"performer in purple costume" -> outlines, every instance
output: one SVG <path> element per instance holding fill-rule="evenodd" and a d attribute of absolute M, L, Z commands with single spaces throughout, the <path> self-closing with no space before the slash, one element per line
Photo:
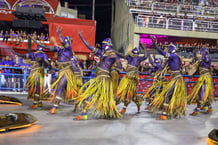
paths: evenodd
<path fill-rule="evenodd" d="M 67 35 L 64 39 L 63 36 L 61 34 L 61 30 L 58 26 L 57 31 L 58 35 L 59 35 L 62 46 L 57 46 L 57 43 L 55 47 L 51 46 L 46 46 L 33 39 L 35 43 L 48 50 L 53 52 L 57 52 L 58 54 L 58 63 L 59 69 L 58 78 L 51 86 L 51 88 L 55 88 L 52 94 L 54 97 L 54 105 L 52 109 L 50 111 L 51 114 L 56 114 L 54 113 L 58 112 L 59 108 L 58 108 L 60 103 L 64 98 L 65 102 L 67 100 L 71 100 L 74 98 L 73 97 L 77 96 L 77 90 L 78 92 L 76 80 L 73 68 L 72 69 L 71 59 L 72 53 L 73 53 L 71 45 L 72 43 L 72 39 L 68 36 Z"/>
<path fill-rule="evenodd" d="M 157 96 L 162 90 L 163 86 L 165 83 L 165 75 L 166 69 L 164 70 L 162 66 L 162 62 L 161 58 L 158 59 L 154 57 L 154 59 L 153 61 L 150 55 L 149 56 L 149 60 L 150 64 L 154 67 L 151 70 L 151 74 L 154 73 L 154 79 L 153 84 L 149 89 L 145 95 L 144 98 L 148 98 L 149 102 L 148 106 L 147 104 L 147 109 L 149 110 L 151 109 L 151 105 L 150 105 L 156 95 Z"/>
<path fill-rule="evenodd" d="M 134 48 L 131 52 L 130 55 L 124 56 L 124 55 L 119 53 L 119 56 L 123 58 L 127 59 L 128 63 L 126 71 L 128 71 L 127 72 L 126 76 L 124 76 L 119 84 L 118 88 L 117 93 L 116 103 L 119 104 L 120 102 L 124 102 L 124 105 L 121 111 L 121 113 L 125 113 L 128 105 L 131 101 L 134 101 L 137 106 L 138 110 L 139 113 L 140 109 L 141 103 L 139 96 L 138 97 L 136 93 L 137 89 L 137 86 L 139 78 L 139 74 L 138 67 L 142 61 L 146 60 L 147 59 L 147 55 L 146 46 L 145 48 L 141 46 L 140 48 L 144 49 L 144 56 L 139 56 L 139 52 L 138 48 Z"/>
<path fill-rule="evenodd" d="M 197 106 L 194 111 L 191 115 L 196 116 L 194 115 L 199 115 L 200 111 L 200 109 L 205 111 L 208 112 L 212 112 L 213 110 L 211 104 L 214 100 L 214 99 L 213 80 L 210 72 L 211 60 L 208 50 L 206 48 L 202 48 L 200 52 L 201 58 L 202 59 L 198 59 L 196 55 L 196 49 L 194 52 L 194 56 L 197 61 L 196 64 L 197 62 L 200 72 L 200 76 L 194 86 L 190 92 L 188 99 L 188 103 L 197 102 Z"/>
<path fill-rule="evenodd" d="M 118 60 L 119 59 L 112 49 L 112 42 L 110 38 L 107 38 L 103 40 L 102 45 L 102 50 L 95 48 L 83 39 L 82 34 L 80 31 L 79 35 L 81 39 L 88 48 L 96 55 L 101 57 L 101 61 L 98 64 L 96 70 L 97 68 L 96 75 L 97 77 L 89 81 L 83 85 L 77 98 L 78 104 L 78 106 L 80 106 L 86 102 L 84 106 L 83 107 L 83 113 L 77 117 L 77 120 L 86 120 L 88 119 L 87 112 L 88 110 L 92 110 L 95 112 L 93 113 L 99 112 L 101 116 L 101 118 L 118 118 L 121 116 L 115 104 L 113 94 L 113 88 L 110 73 L 111 68 L 115 62 L 118 66 L 120 68 Z M 86 88 L 85 92 L 83 92 L 84 88 Z M 104 53 L 103 55 L 102 51 L 103 49 Z"/>
<path fill-rule="evenodd" d="M 177 44 L 173 43 L 169 46 L 169 53 L 168 53 L 164 51 L 160 48 L 159 47 L 155 47 L 160 53 L 162 55 L 167 58 L 170 74 L 171 79 L 163 88 L 161 93 L 156 97 L 154 99 L 152 103 L 152 107 L 153 111 L 155 111 L 159 110 L 159 108 L 163 106 L 163 111 L 161 117 L 160 115 L 160 119 L 165 120 L 167 120 L 167 117 L 175 117 L 179 116 L 179 117 L 186 114 L 186 106 L 187 108 L 186 96 L 185 83 L 180 71 L 181 65 L 181 59 L 177 53 L 176 54 L 177 47 L 178 49 Z"/>
<path fill-rule="evenodd" d="M 43 49 L 39 46 L 37 46 L 37 50 L 35 53 L 21 54 L 14 52 L 10 47 L 11 52 L 14 53 L 14 54 L 27 59 L 31 59 L 32 63 L 31 64 L 31 71 L 29 76 L 27 79 L 27 83 L 26 85 L 29 89 L 28 95 L 27 99 L 33 99 L 34 101 L 32 105 L 29 107 L 33 108 L 42 107 L 42 103 L 41 101 L 43 98 L 42 93 L 43 93 L 44 75 L 44 67 L 46 67 L 49 65 L 47 56 L 43 51 Z"/>

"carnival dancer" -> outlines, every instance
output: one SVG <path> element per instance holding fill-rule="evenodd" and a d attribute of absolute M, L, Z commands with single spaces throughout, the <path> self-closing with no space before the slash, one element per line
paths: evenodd
<path fill-rule="evenodd" d="M 141 101 L 140 97 L 136 95 L 138 81 L 139 79 L 139 74 L 138 67 L 142 61 L 146 60 L 147 59 L 147 55 L 146 46 L 144 47 L 139 47 L 143 49 L 144 49 L 144 56 L 139 56 L 139 52 L 138 48 L 134 48 L 129 55 L 125 56 L 122 54 L 118 53 L 119 56 L 126 59 L 128 62 L 126 71 L 127 73 L 122 79 L 119 84 L 117 91 L 116 105 L 117 104 L 121 103 L 119 102 L 124 102 L 124 105 L 121 111 L 121 113 L 125 113 L 128 105 L 131 101 L 135 102 L 136 106 L 137 104 L 138 112 L 140 111 Z"/>
<path fill-rule="evenodd" d="M 148 90 L 145 95 L 144 98 L 148 98 L 149 102 L 148 106 L 147 104 L 147 109 L 149 110 L 151 109 L 151 105 L 150 105 L 154 98 L 154 97 L 159 95 L 162 90 L 163 86 L 166 82 L 165 78 L 166 68 L 166 66 L 164 70 L 162 66 L 162 62 L 161 58 L 155 58 L 155 57 L 154 55 L 154 59 L 153 61 L 150 55 L 149 56 L 149 60 L 150 64 L 154 67 L 151 70 L 151 74 L 155 73 L 154 74 L 154 80 L 152 85 Z"/>
<path fill-rule="evenodd" d="M 159 95 L 155 97 L 152 103 L 151 103 L 153 112 L 154 111 L 156 111 L 160 109 L 160 107 L 163 107 L 162 116 L 161 114 L 160 119 L 165 120 L 167 120 L 167 117 L 180 117 L 184 115 L 186 115 L 187 102 L 186 97 L 185 83 L 180 71 L 181 65 L 181 60 L 180 56 L 175 52 L 178 48 L 176 43 L 172 43 L 169 47 L 169 53 L 168 53 L 164 51 L 160 48 L 159 47 L 155 47 L 159 52 L 162 55 L 166 58 L 168 58 L 168 63 L 171 80 L 167 82 L 167 84 L 163 87 L 162 91 Z"/>
<path fill-rule="evenodd" d="M 12 53 L 14 53 L 14 54 L 27 59 L 31 59 L 31 71 L 26 81 L 27 82 L 25 87 L 28 87 L 29 89 L 27 99 L 31 99 L 35 102 L 29 107 L 32 108 L 42 107 L 43 103 L 42 105 L 43 94 L 42 96 L 44 85 L 44 67 L 47 67 L 49 64 L 47 55 L 43 52 L 43 49 L 39 46 L 37 46 L 37 51 L 33 53 L 21 54 L 15 52 L 10 48 L 9 48 Z"/>
<path fill-rule="evenodd" d="M 115 62 L 116 63 L 117 63 L 119 68 L 121 68 L 121 66 L 119 66 L 118 60 L 118 56 L 113 52 L 111 39 L 109 38 L 104 39 L 102 43 L 102 50 L 93 47 L 87 42 L 84 39 L 81 32 L 79 32 L 79 35 L 84 44 L 93 52 L 97 55 L 101 56 L 101 59 L 97 66 L 96 71 L 96 78 L 92 79 L 83 85 L 83 86 L 80 90 L 79 96 L 77 97 L 78 105 L 79 106 L 80 106 L 86 102 L 84 106 L 83 107 L 83 113 L 77 117 L 77 120 L 88 120 L 87 111 L 92 110 L 94 111 L 94 113 L 100 112 L 101 118 L 119 118 L 121 115 L 118 110 L 114 101 L 113 92 L 113 88 L 110 73 L 111 68 Z M 87 89 L 83 92 L 84 88 L 86 88 Z M 102 51 L 103 49 L 104 53 L 103 55 Z"/>
<path fill-rule="evenodd" d="M 77 86 L 77 90 L 79 91 L 83 84 L 82 77 L 82 71 L 83 73 L 82 69 L 79 64 L 78 58 L 74 55 L 71 57 L 71 61 L 73 69 L 75 74 Z M 77 104 L 75 104 L 75 108 L 74 108 L 73 112 L 76 112 L 77 108 Z M 77 94 L 79 93 L 78 91 Z"/>
<path fill-rule="evenodd" d="M 72 67 L 71 58 L 73 52 L 72 49 L 71 45 L 72 43 L 72 38 L 68 36 L 67 36 L 64 38 L 61 34 L 61 28 L 57 27 L 57 32 L 61 40 L 62 46 L 58 46 L 56 42 L 53 37 L 52 41 L 54 42 L 55 46 L 47 46 L 40 43 L 32 38 L 36 44 L 37 44 L 43 48 L 53 52 L 57 52 L 58 54 L 58 63 L 59 69 L 58 78 L 51 86 L 51 88 L 54 88 L 54 90 L 51 95 L 54 97 L 54 103 L 53 107 L 50 111 L 51 114 L 54 114 L 59 111 L 59 105 L 61 101 L 65 100 L 72 100 L 74 96 L 77 96 L 77 85 L 75 76 L 74 71 Z"/>
<path fill-rule="evenodd" d="M 201 59 L 198 59 L 196 55 L 196 49 L 194 52 L 194 56 L 197 61 L 196 63 L 197 63 L 199 68 L 200 74 L 200 76 L 192 89 L 188 97 L 188 102 L 190 103 L 197 102 L 197 106 L 194 110 L 194 111 L 191 115 L 196 116 L 194 115 L 199 115 L 200 111 L 200 109 L 205 111 L 208 112 L 212 112 L 213 110 L 211 104 L 214 100 L 214 99 L 213 80 L 210 72 L 211 60 L 208 50 L 206 48 L 202 48 L 200 51 Z"/>

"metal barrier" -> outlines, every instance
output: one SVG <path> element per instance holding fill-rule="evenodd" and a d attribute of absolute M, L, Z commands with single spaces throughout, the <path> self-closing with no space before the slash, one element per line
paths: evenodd
<path fill-rule="evenodd" d="M 158 17 L 148 16 L 139 15 L 137 18 L 137 25 L 140 27 L 148 27 L 157 28 L 161 28 L 165 29 L 166 27 L 166 21 L 167 19 L 162 17 Z"/>
<path fill-rule="evenodd" d="M 218 22 L 208 21 L 199 21 L 197 20 L 195 21 L 187 19 L 183 19 L 171 18 L 168 19 L 164 17 L 159 17 L 144 15 L 138 15 L 135 20 L 137 25 L 137 26 L 142 27 L 160 28 L 165 29 L 170 29 L 186 31 L 195 31 L 206 32 L 217 33 L 218 31 Z"/>
<path fill-rule="evenodd" d="M 29 72 L 27 68 L 23 69 L 22 67 L 8 67 L 0 66 L 0 69 L 6 69 L 4 68 L 11 69 L 19 69 L 23 70 L 23 74 L 6 73 L 1 74 L 3 73 L 0 72 L 0 90 L 11 90 L 18 89 L 22 89 L 22 87 L 20 88 L 13 88 L 12 86 L 15 86 L 13 85 L 16 77 L 16 79 L 19 78 L 20 80 L 21 86 L 23 86 L 26 81 L 26 80 L 29 75 L 29 73 L 27 72 Z M 6 79 L 11 79 L 11 84 L 12 82 L 11 87 L 12 88 L 8 88 L 6 85 Z M 1 83 L 5 81 L 5 84 Z"/>
<path fill-rule="evenodd" d="M 194 24 L 195 28 L 194 27 L 195 31 L 206 32 L 213 32 L 217 33 L 218 31 L 218 22 L 208 21 L 195 21 L 195 26 Z"/>
<path fill-rule="evenodd" d="M 185 31 L 192 31 L 193 29 L 193 21 L 191 20 L 185 19 L 181 19 L 171 18 L 169 19 L 168 20 L 168 29 L 180 30 Z"/>
<path fill-rule="evenodd" d="M 23 84 L 25 83 L 26 79 L 28 76 L 29 75 L 27 69 L 24 69 L 24 73 L 22 74 L 12 74 L 0 73 L 0 90 L 7 90 L 12 91 L 18 89 L 22 90 L 22 86 L 21 88 L 12 88 L 14 87 L 9 88 L 5 87 L 1 84 L 2 80 L 2 76 L 6 76 L 7 75 L 13 78 L 17 76 L 19 76 L 22 81 L 20 82 Z M 152 84 L 153 80 L 151 79 L 139 79 L 138 89 L 138 93 L 145 93 L 145 90 L 149 88 Z M 194 77 L 187 75 L 183 75 L 184 79 L 186 83 L 186 90 L 189 91 L 190 89 L 196 81 L 199 76 L 192 76 Z M 215 96 L 218 96 L 218 76 L 213 76 L 213 79 L 217 81 L 214 82 L 214 85 L 215 89 L 214 90 Z M 93 78 L 95 77 L 91 76 L 83 76 L 82 78 L 84 83 Z M 22 69 L 23 68 L 17 67 L 4 67 L 0 66 L 0 68 L 20 69 Z M 121 75 L 125 75 L 127 73 L 125 72 L 120 72 Z M 53 75 L 53 78 L 55 78 L 58 76 Z M 168 73 L 166 76 L 167 77 L 169 77 Z M 26 91 L 28 90 L 27 88 Z"/>

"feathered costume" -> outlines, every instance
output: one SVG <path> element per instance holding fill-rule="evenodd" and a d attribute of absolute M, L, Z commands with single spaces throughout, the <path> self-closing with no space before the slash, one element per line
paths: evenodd
<path fill-rule="evenodd" d="M 163 105 L 163 111 L 161 117 L 160 115 L 160 119 L 166 120 L 168 115 L 170 117 L 175 117 L 179 116 L 180 117 L 184 115 L 186 115 L 186 111 L 187 105 L 185 83 L 180 71 L 181 61 L 179 56 L 175 53 L 177 49 L 177 48 L 176 44 L 171 44 L 169 47 L 169 53 L 164 52 L 161 48 L 157 47 L 156 47 L 159 52 L 168 59 L 168 65 L 170 70 L 170 74 L 171 80 L 163 87 L 162 91 L 158 96 L 154 98 L 153 102 L 151 103 L 152 107 L 152 109 L 154 112 L 158 111 Z"/>
<path fill-rule="evenodd" d="M 213 81 L 211 73 L 210 74 L 211 59 L 208 54 L 208 51 L 205 49 L 207 48 L 202 48 L 200 53 L 202 58 L 196 62 L 200 65 L 199 66 L 200 76 L 192 89 L 188 97 L 188 103 L 197 102 L 197 107 L 192 114 L 193 115 L 198 115 L 200 111 L 200 109 L 204 110 L 208 112 L 212 112 L 213 110 L 211 106 L 211 104 L 214 100 L 214 96 Z M 197 58 L 196 53 L 194 53 L 195 58 Z M 204 108 L 201 108 L 202 107 Z"/>
<path fill-rule="evenodd" d="M 88 44 L 83 38 L 81 33 L 79 33 L 81 39 L 87 47 L 97 55 L 101 56 L 101 61 L 97 64 L 96 78 L 92 79 L 83 85 L 77 98 L 76 99 L 78 103 L 78 107 L 79 106 L 83 105 L 83 113 L 77 117 L 77 120 L 87 120 L 87 111 L 94 111 L 92 112 L 96 114 L 96 113 L 100 112 L 101 119 L 102 118 L 118 118 L 121 116 L 115 104 L 113 94 L 113 89 L 111 77 L 109 72 L 111 69 L 114 63 L 117 63 L 118 67 L 120 68 L 117 55 L 113 52 L 112 47 L 112 42 L 110 38 L 106 38 L 102 43 L 102 48 L 105 52 L 103 57 L 103 54 L 101 50 L 93 47 Z M 85 92 L 82 91 L 86 88 Z M 85 101 L 85 106 L 84 104 Z"/>

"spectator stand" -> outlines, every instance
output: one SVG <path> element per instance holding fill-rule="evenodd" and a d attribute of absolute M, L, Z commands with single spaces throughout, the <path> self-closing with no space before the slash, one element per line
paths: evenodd
<path fill-rule="evenodd" d="M 169 19 L 162 17 L 151 16 L 147 16 L 139 15 L 136 19 L 136 23 L 138 27 L 145 27 L 156 28 L 169 29 L 185 31 L 195 31 L 206 32 L 217 33 L 218 31 L 218 22 L 208 21 L 198 21 L 200 20 L 195 21 L 187 19 L 169 18 Z"/>
<path fill-rule="evenodd" d="M 207 16 L 211 16 L 216 17 L 216 16 L 218 13 L 218 7 L 212 7 L 199 5 L 195 5 L 189 4 L 190 5 L 185 4 L 171 3 L 158 2 L 148 1 L 142 0 L 144 1 L 134 0 L 129 0 L 128 3 L 129 8 L 131 9 L 135 9 L 147 11 L 158 12 L 156 11 L 162 12 L 179 13 L 196 15 Z"/>

